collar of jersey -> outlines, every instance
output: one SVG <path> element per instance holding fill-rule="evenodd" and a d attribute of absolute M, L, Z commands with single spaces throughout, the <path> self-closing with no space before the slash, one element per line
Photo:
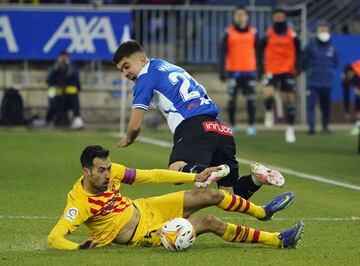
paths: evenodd
<path fill-rule="evenodd" d="M 150 61 L 152 60 L 149 60 L 149 61 L 141 70 L 137 78 L 138 78 L 142 75 L 148 73 L 148 69 L 150 65 Z"/>

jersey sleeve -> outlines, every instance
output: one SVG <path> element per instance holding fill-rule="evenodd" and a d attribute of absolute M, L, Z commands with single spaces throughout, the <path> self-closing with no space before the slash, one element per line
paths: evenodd
<path fill-rule="evenodd" d="M 149 106 L 153 96 L 153 91 L 155 87 L 154 84 L 154 79 L 150 79 L 150 73 L 147 73 L 140 77 L 137 81 L 133 89 L 133 97 L 132 108 L 138 108 L 142 109 L 147 110 Z"/>
<path fill-rule="evenodd" d="M 75 242 L 66 239 L 65 236 L 73 232 L 83 223 L 90 217 L 84 206 L 79 202 L 75 202 L 72 198 L 70 192 L 68 196 L 68 201 L 65 209 L 63 214 L 57 223 L 48 236 L 48 245 L 54 248 L 69 250 L 74 250 L 78 248 L 79 244 Z"/>
<path fill-rule="evenodd" d="M 135 177 L 133 182 L 136 183 L 192 183 L 196 180 L 195 179 L 196 174 L 179 172 L 177 171 L 173 171 L 160 169 L 146 170 L 136 169 L 132 169 L 130 170 L 134 170 L 133 174 Z"/>
<path fill-rule="evenodd" d="M 179 172 L 178 171 L 174 171 L 162 169 L 145 170 L 133 168 L 126 167 L 122 165 L 113 163 L 112 166 L 112 171 L 114 178 L 119 180 L 121 183 L 130 185 L 134 183 L 178 183 L 176 182 L 183 183 L 190 183 L 195 182 L 195 178 L 196 174 Z"/>

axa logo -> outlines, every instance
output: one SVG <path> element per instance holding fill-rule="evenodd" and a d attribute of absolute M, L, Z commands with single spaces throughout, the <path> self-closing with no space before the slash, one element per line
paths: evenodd
<path fill-rule="evenodd" d="M 14 36 L 14 33 L 9 20 L 8 16 L 0 16 L 0 40 L 3 39 L 4 39 L 10 53 L 17 53 L 19 50 L 18 45 Z"/>
<path fill-rule="evenodd" d="M 102 40 L 106 42 L 109 52 L 115 52 L 117 48 L 117 43 L 109 17 L 103 16 L 105 17 L 94 16 L 87 22 L 84 16 L 67 16 L 56 31 L 47 42 L 43 48 L 43 53 L 48 53 L 59 40 L 70 40 L 71 42 L 66 50 L 71 53 L 96 53 L 96 48 L 93 41 L 97 40 Z M 129 25 L 125 25 L 123 29 L 123 34 L 120 42 L 130 39 L 130 30 Z"/>

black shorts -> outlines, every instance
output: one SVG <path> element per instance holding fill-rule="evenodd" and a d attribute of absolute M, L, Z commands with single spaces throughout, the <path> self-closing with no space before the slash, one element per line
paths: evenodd
<path fill-rule="evenodd" d="M 282 92 L 295 92 L 296 87 L 295 84 L 295 79 L 294 74 L 290 73 L 286 73 L 282 74 L 279 74 L 275 75 L 271 74 L 266 74 L 264 78 L 263 83 L 266 87 L 271 85 L 275 87 L 274 88 L 281 91 Z"/>
<path fill-rule="evenodd" d="M 254 95 L 255 93 L 256 84 L 256 80 L 255 76 L 251 75 L 245 75 L 243 76 L 229 79 L 229 89 L 232 90 L 237 90 L 241 89 L 243 95 L 245 96 L 250 95 Z"/>
<path fill-rule="evenodd" d="M 232 186 L 239 176 L 238 171 L 238 163 L 235 156 L 236 154 L 236 149 L 234 137 L 230 127 L 221 123 L 214 117 L 205 115 L 201 115 L 184 120 L 176 129 L 173 137 L 174 145 L 169 160 L 169 165 L 177 161 L 184 161 L 188 163 L 197 163 L 209 166 L 217 166 L 221 164 L 227 164 L 230 168 L 230 174 L 225 178 L 218 181 L 218 186 Z"/>

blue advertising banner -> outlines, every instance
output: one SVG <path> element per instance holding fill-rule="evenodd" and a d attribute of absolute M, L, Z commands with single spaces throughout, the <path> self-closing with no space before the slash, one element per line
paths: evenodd
<path fill-rule="evenodd" d="M 106 11 L 78 11 L 28 10 L 0 10 L 0 59 L 11 60 L 52 60 L 56 58 L 61 51 L 65 50 L 71 54 L 73 59 L 78 60 L 110 60 L 120 43 L 130 38 L 131 11 L 116 11 L 112 12 Z"/>

